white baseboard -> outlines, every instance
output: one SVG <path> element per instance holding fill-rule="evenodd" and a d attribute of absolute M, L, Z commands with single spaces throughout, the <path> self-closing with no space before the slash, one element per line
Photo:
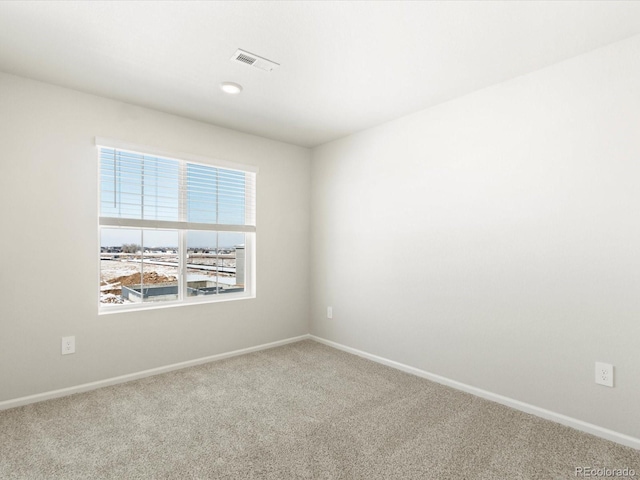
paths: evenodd
<path fill-rule="evenodd" d="M 151 369 L 129 374 L 61 389 L 46 392 L 0 402 L 0 411 L 46 400 L 75 394 L 151 376 L 215 361 L 276 347 L 311 338 L 309 334 L 286 339 L 256 346 L 187 361 Z"/>
<path fill-rule="evenodd" d="M 311 334 L 310 339 L 332 347 L 373 361 L 435 382 L 444 385 L 454 388 L 503 405 L 567 426 L 586 433 L 636 449 L 640 450 L 640 439 L 617 432 L 564 415 L 494 393 L 453 380 L 413 367 L 346 346 Z"/>

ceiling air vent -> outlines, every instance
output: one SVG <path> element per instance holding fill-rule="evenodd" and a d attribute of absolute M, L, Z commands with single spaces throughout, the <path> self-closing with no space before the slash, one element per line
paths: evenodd
<path fill-rule="evenodd" d="M 280 65 L 279 64 L 246 51 L 238 49 L 234 54 L 230 60 L 257 68 L 266 71 L 271 71 Z"/>

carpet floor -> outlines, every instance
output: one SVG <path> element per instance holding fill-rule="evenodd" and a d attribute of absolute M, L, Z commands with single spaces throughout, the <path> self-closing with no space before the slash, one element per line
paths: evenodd
<path fill-rule="evenodd" d="M 576 479 L 576 467 L 629 468 L 640 478 L 640 452 L 378 364 L 309 340 L 109 387 L 0 412 L 0 479 L 454 479 Z"/>

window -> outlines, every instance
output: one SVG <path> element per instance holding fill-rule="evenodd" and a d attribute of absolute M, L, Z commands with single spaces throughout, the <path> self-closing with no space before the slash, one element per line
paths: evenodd
<path fill-rule="evenodd" d="M 96 139 L 99 148 L 100 312 L 156 306 L 251 297 L 255 295 L 255 202 L 256 168 L 184 155 L 181 159 L 151 151 L 147 148 L 123 145 L 107 139 Z"/>

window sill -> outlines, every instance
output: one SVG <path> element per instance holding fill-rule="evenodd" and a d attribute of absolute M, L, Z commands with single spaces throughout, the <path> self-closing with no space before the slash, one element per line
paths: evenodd
<path fill-rule="evenodd" d="M 105 306 L 99 306 L 98 316 L 141 311 L 163 309 L 167 308 L 184 307 L 193 305 L 212 304 L 240 300 L 253 299 L 257 298 L 255 294 L 227 294 L 222 296 L 222 298 L 206 299 L 192 298 L 188 300 L 178 301 L 156 302 L 141 303 L 121 305 Z"/>

